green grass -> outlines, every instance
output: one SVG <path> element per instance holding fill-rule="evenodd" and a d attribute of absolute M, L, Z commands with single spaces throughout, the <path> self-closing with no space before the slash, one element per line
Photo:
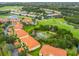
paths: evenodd
<path fill-rule="evenodd" d="M 0 7 L 0 11 L 11 10 L 18 10 L 22 8 L 24 6 L 3 6 L 5 7 Z M 6 18 L 11 15 L 9 14 L 2 14 L 4 15 L 0 15 L 0 18 Z M 19 18 L 23 18 L 25 16 L 18 16 Z"/>
<path fill-rule="evenodd" d="M 28 32 L 34 29 L 35 27 L 36 26 L 29 25 L 28 26 L 24 26 L 24 30 Z"/>
<path fill-rule="evenodd" d="M 62 18 L 61 18 L 57 19 L 59 18 L 55 19 L 51 18 L 53 19 L 44 20 L 39 22 L 39 25 L 47 25 L 51 26 L 49 25 L 56 26 L 60 29 L 64 29 L 69 30 L 73 29 L 73 26 L 71 25 L 66 24 L 65 22 L 67 22 Z"/>
<path fill-rule="evenodd" d="M 60 29 L 64 29 L 71 32 L 73 35 L 73 37 L 79 40 L 79 29 L 75 29 L 74 26 L 67 24 L 65 20 L 62 18 L 57 19 L 59 18 L 56 19 L 54 18 L 51 19 L 38 21 L 40 22 L 35 26 L 25 26 L 24 30 L 28 32 L 34 29 L 35 28 L 40 26 L 41 25 L 45 26 L 43 25 L 47 25 L 51 26 L 49 25 L 56 26 L 57 26 L 59 30 Z"/>
<path fill-rule="evenodd" d="M 73 37 L 79 40 L 79 29 L 75 29 L 74 26 L 70 25 L 64 22 L 67 22 L 63 19 L 59 19 L 61 18 L 57 19 L 52 19 L 44 20 L 40 21 L 38 25 L 47 25 L 51 26 L 50 25 L 59 27 L 57 28 L 59 29 L 64 29 L 71 32 L 73 35 Z"/>
<path fill-rule="evenodd" d="M 5 14 L 7 15 L 0 15 L 0 18 L 6 18 L 12 15 L 8 14 Z M 18 18 L 22 19 L 22 18 L 26 16 L 18 16 Z"/>
<path fill-rule="evenodd" d="M 39 25 L 52 25 L 59 24 L 63 22 L 64 24 L 65 20 L 63 18 L 59 18 L 55 19 L 56 18 L 53 18 L 49 19 L 43 20 L 39 22 Z"/>
<path fill-rule="evenodd" d="M 73 37 L 77 38 L 79 41 L 79 29 L 72 29 L 71 32 L 73 35 Z"/>
<path fill-rule="evenodd" d="M 39 54 L 40 48 L 37 49 L 29 53 L 33 56 L 39 56 Z"/>
<path fill-rule="evenodd" d="M 19 16 L 17 17 L 21 19 L 25 17 L 26 16 Z"/>
<path fill-rule="evenodd" d="M 39 23 L 35 26 L 25 26 L 24 30 L 28 32 L 32 30 L 37 27 L 39 27 L 41 25 L 50 25 L 48 26 L 52 25 L 53 26 L 57 26 L 59 30 L 60 29 L 64 29 L 71 32 L 73 35 L 73 37 L 78 39 L 79 41 L 79 29 L 75 29 L 74 26 L 70 25 L 69 26 L 66 22 L 65 24 L 66 21 L 63 19 L 61 18 L 57 19 L 59 18 L 55 19 L 56 18 L 52 19 L 54 18 L 46 20 L 39 21 Z"/>
<path fill-rule="evenodd" d="M 56 26 L 54 25 L 60 24 L 65 22 L 64 19 L 57 19 L 51 18 L 53 19 L 44 20 L 40 21 L 39 24 L 40 25 L 51 25 Z"/>
<path fill-rule="evenodd" d="M 6 10 L 17 10 L 23 7 L 24 6 L 3 6 L 5 7 L 0 7 L 0 9 L 1 11 Z"/>
<path fill-rule="evenodd" d="M 0 15 L 0 18 L 6 18 L 10 15 L 7 14 L 5 15 Z"/>

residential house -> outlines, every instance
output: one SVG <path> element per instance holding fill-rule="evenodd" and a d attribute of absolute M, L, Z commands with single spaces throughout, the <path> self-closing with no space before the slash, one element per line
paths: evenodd
<path fill-rule="evenodd" d="M 17 22 L 14 27 L 14 29 L 22 29 L 23 28 L 23 24 L 22 24 L 19 22 Z"/>
<path fill-rule="evenodd" d="M 23 22 L 27 24 L 33 24 L 33 22 L 31 18 L 27 17 L 26 17 L 22 19 L 22 23 Z"/>
<path fill-rule="evenodd" d="M 19 20 L 18 17 L 15 15 L 11 15 L 13 16 L 9 16 L 8 19 L 12 24 L 17 24 L 15 23 L 20 22 L 20 18 Z"/>
<path fill-rule="evenodd" d="M 1 17 L 0 22 L 4 23 L 9 22 L 11 22 L 13 24 L 17 24 L 15 23 L 20 22 L 20 18 L 19 20 L 18 17 L 15 15 L 11 16 L 7 17 L 9 18 L 2 19 Z"/>
<path fill-rule="evenodd" d="M 26 11 L 22 11 L 21 13 L 20 11 L 20 15 L 25 16 L 29 15 L 28 14 Z"/>
<path fill-rule="evenodd" d="M 67 52 L 63 49 L 54 47 L 49 45 L 43 45 L 39 53 L 39 55 L 44 56 L 67 56 Z"/>
<path fill-rule="evenodd" d="M 28 34 L 28 33 L 21 29 L 15 29 L 15 32 L 20 40 L 26 44 L 26 46 L 28 46 L 29 51 L 32 51 L 40 47 L 40 43 Z"/>

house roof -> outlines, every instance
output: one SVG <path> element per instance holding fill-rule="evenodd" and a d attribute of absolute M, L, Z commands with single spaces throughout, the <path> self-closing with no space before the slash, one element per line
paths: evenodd
<path fill-rule="evenodd" d="M 17 22 L 17 24 L 15 24 L 14 28 L 17 29 L 21 29 L 23 26 L 21 23 Z"/>
<path fill-rule="evenodd" d="M 15 30 L 15 32 L 19 38 L 24 36 L 27 35 L 28 35 L 28 33 L 21 29 L 17 29 L 19 30 Z"/>
<path fill-rule="evenodd" d="M 64 49 L 58 48 L 53 47 L 49 45 L 45 45 L 41 48 L 40 53 L 41 54 L 44 56 L 52 55 L 55 56 L 66 56 L 67 54 L 67 53 Z"/>
<path fill-rule="evenodd" d="M 28 17 L 26 17 L 22 20 L 25 21 L 26 21 L 30 23 L 31 21 L 32 23 L 32 19 Z"/>
<path fill-rule="evenodd" d="M 38 42 L 39 41 L 36 41 L 33 37 L 29 36 L 28 37 L 22 38 L 21 37 L 21 41 L 22 41 L 28 46 L 29 50 L 33 50 L 31 49 L 40 45 Z"/>
<path fill-rule="evenodd" d="M 20 21 L 20 19 L 16 20 L 17 19 L 11 18 L 10 20 L 7 18 L 4 19 L 0 18 L 0 22 L 6 22 L 10 21 L 11 22 L 15 22 Z"/>
<path fill-rule="evenodd" d="M 15 30 L 15 32 L 19 38 L 20 39 L 22 39 L 20 40 L 26 44 L 27 47 L 28 45 L 29 51 L 36 49 L 34 48 L 37 48 L 37 46 L 40 46 L 40 43 L 37 41 L 26 32 L 24 30 L 20 29 L 19 30 Z"/>

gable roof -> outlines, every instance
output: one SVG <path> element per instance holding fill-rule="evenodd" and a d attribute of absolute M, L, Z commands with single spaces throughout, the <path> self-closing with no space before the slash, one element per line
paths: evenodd
<path fill-rule="evenodd" d="M 41 55 L 46 56 L 52 55 L 53 56 L 66 56 L 67 54 L 67 53 L 64 49 L 58 48 L 53 47 L 49 45 L 45 45 L 41 48 L 40 53 Z"/>
<path fill-rule="evenodd" d="M 22 29 L 23 25 L 21 23 L 17 22 L 14 27 L 16 29 Z"/>
<path fill-rule="evenodd" d="M 40 47 L 40 43 L 28 34 L 28 33 L 21 29 L 17 29 L 19 30 L 15 30 L 15 32 L 17 35 L 19 39 L 22 39 L 20 40 L 26 44 L 26 46 L 28 46 L 29 51 L 35 50 L 36 48 Z"/>
<path fill-rule="evenodd" d="M 29 36 L 28 37 L 22 38 L 21 37 L 21 41 L 22 41 L 28 46 L 29 50 L 29 51 L 34 50 L 33 48 L 36 47 L 36 48 L 34 49 L 39 48 L 36 46 L 39 46 L 40 45 L 38 41 L 36 41 L 33 37 Z"/>
<path fill-rule="evenodd" d="M 32 19 L 28 17 L 25 17 L 23 20 L 23 21 L 31 23 L 32 21 Z"/>
<path fill-rule="evenodd" d="M 19 38 L 22 37 L 26 35 L 28 35 L 28 33 L 21 29 L 17 29 L 16 31 L 15 29 L 15 32 Z"/>

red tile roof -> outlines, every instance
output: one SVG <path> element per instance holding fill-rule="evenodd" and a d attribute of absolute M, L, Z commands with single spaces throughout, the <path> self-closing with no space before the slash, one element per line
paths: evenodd
<path fill-rule="evenodd" d="M 19 38 L 24 36 L 27 35 L 28 35 L 28 33 L 21 29 L 17 29 L 19 30 L 15 30 L 15 32 Z"/>
<path fill-rule="evenodd" d="M 50 55 L 55 56 L 66 56 L 67 54 L 67 53 L 64 49 L 58 48 L 53 47 L 49 45 L 45 45 L 41 48 L 40 53 L 41 55 L 46 56 Z"/>
<path fill-rule="evenodd" d="M 21 38 L 21 42 L 22 41 L 28 46 L 29 50 L 30 51 L 31 51 L 39 47 L 40 47 L 40 43 L 37 41 L 26 32 L 24 30 L 20 29 L 16 30 L 15 31 L 15 32 L 19 38 L 20 40 Z"/>
<path fill-rule="evenodd" d="M 21 23 L 17 22 L 17 24 L 13 27 L 16 29 L 22 29 L 23 25 Z"/>
<path fill-rule="evenodd" d="M 28 37 L 22 38 L 20 39 L 28 46 L 29 50 L 33 50 L 31 49 L 40 45 L 38 42 L 39 41 L 36 41 L 33 37 L 29 36 Z"/>

